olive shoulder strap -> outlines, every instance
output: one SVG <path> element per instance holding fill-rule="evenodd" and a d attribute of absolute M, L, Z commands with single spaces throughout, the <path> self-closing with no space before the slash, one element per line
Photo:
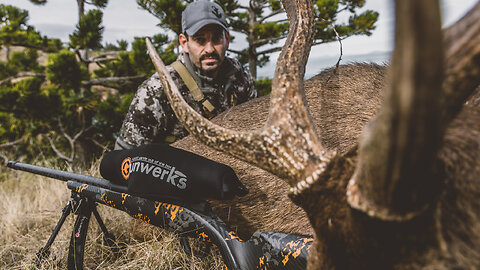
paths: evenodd
<path fill-rule="evenodd" d="M 173 62 L 171 65 L 177 72 L 180 76 L 186 85 L 189 90 L 195 101 L 201 103 L 206 110 L 210 113 L 214 111 L 216 109 L 215 108 L 207 98 L 206 99 L 203 93 L 198 86 L 198 85 L 192 76 L 184 65 L 184 64 L 177 60 L 177 61 Z"/>

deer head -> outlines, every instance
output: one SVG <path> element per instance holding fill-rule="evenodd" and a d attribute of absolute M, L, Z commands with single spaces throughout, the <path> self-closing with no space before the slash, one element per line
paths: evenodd
<path fill-rule="evenodd" d="M 408 245 L 410 235 L 422 235 L 424 229 L 413 229 L 412 224 L 421 221 L 430 226 L 436 223 L 434 206 L 444 185 L 442 165 L 438 158 L 449 123 L 455 118 L 466 99 L 479 84 L 480 30 L 480 3 L 463 19 L 442 34 L 438 0 L 419 1 L 411 0 L 396 1 L 396 23 L 395 46 L 384 104 L 379 114 L 365 129 L 359 144 L 350 151 L 341 155 L 322 147 L 319 136 L 313 127 L 303 91 L 303 81 L 305 66 L 311 46 L 314 23 L 311 1 L 302 0 L 288 1 L 283 2 L 290 23 L 289 34 L 278 60 L 272 88 L 270 114 L 263 128 L 249 132 L 241 132 L 225 129 L 206 120 L 186 104 L 155 51 L 151 43 L 147 41 L 150 54 L 162 81 L 166 93 L 177 116 L 192 135 L 211 147 L 253 164 L 282 178 L 290 185 L 290 197 L 306 211 L 315 230 L 317 240 L 309 266 L 321 265 L 329 267 L 342 267 L 341 259 L 330 258 L 333 250 L 359 257 L 367 252 L 356 250 L 368 236 L 358 236 L 359 231 L 376 238 L 365 223 L 381 229 L 390 240 L 398 244 L 397 251 Z M 445 248 L 437 241 L 426 237 L 419 240 L 421 246 L 436 245 Z M 378 251 L 379 238 L 366 245 Z M 331 225 L 341 220 L 341 226 Z M 334 243 L 332 247 L 321 242 Z M 352 238 L 351 243 L 347 243 L 347 238 Z"/>

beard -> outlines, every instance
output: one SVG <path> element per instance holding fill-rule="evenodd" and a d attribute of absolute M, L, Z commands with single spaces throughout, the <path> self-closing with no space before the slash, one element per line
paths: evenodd
<path fill-rule="evenodd" d="M 205 54 L 200 57 L 200 70 L 201 74 L 206 76 L 213 77 L 221 63 L 221 59 L 220 55 L 216 52 L 213 52 L 209 54 Z M 211 62 L 205 64 L 205 69 L 203 64 L 202 63 L 205 59 L 209 58 L 217 60 L 217 61 L 213 63 L 209 63 Z M 216 66 L 216 67 L 213 66 L 217 65 Z"/>

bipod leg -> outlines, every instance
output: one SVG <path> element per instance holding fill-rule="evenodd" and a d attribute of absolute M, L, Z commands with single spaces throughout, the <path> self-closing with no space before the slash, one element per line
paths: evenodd
<path fill-rule="evenodd" d="M 93 208 L 93 213 L 103 233 L 103 239 L 106 245 L 107 245 L 111 248 L 113 253 L 118 253 L 119 249 L 115 242 L 116 242 L 116 239 L 114 235 L 108 231 L 105 225 L 98 212 L 96 207 Z"/>
<path fill-rule="evenodd" d="M 181 236 L 179 240 L 182 247 L 184 251 L 188 256 L 192 256 L 192 255 L 198 258 L 203 258 L 207 256 L 210 252 L 211 246 L 211 242 L 199 241 L 196 243 L 194 243 L 198 245 L 196 247 L 192 249 L 188 238 L 183 236 Z"/>
<path fill-rule="evenodd" d="M 95 202 L 91 201 L 86 197 L 82 197 L 74 194 L 74 199 L 78 202 L 76 205 L 77 207 L 73 209 L 75 214 L 77 215 L 69 246 L 68 261 L 68 270 L 78 270 L 83 269 L 83 263 L 85 247 L 88 226 L 92 212 L 95 207 Z"/>
<path fill-rule="evenodd" d="M 36 254 L 36 260 L 35 265 L 39 268 L 42 261 L 49 256 L 50 252 L 50 248 L 64 223 L 69 214 L 71 213 L 72 209 L 72 201 L 68 201 L 66 205 L 62 209 L 62 214 L 54 229 L 45 246 L 39 250 Z"/>

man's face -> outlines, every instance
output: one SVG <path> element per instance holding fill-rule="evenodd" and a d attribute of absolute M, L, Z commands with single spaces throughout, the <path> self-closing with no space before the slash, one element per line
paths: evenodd
<path fill-rule="evenodd" d="M 203 27 L 192 36 L 187 37 L 183 34 L 180 34 L 179 39 L 181 45 L 184 52 L 188 53 L 191 61 L 195 66 L 201 70 L 202 74 L 211 77 L 215 77 L 218 71 L 217 69 L 223 61 L 225 57 L 225 53 L 228 48 L 230 35 L 219 26 L 214 24 L 210 24 Z"/>

